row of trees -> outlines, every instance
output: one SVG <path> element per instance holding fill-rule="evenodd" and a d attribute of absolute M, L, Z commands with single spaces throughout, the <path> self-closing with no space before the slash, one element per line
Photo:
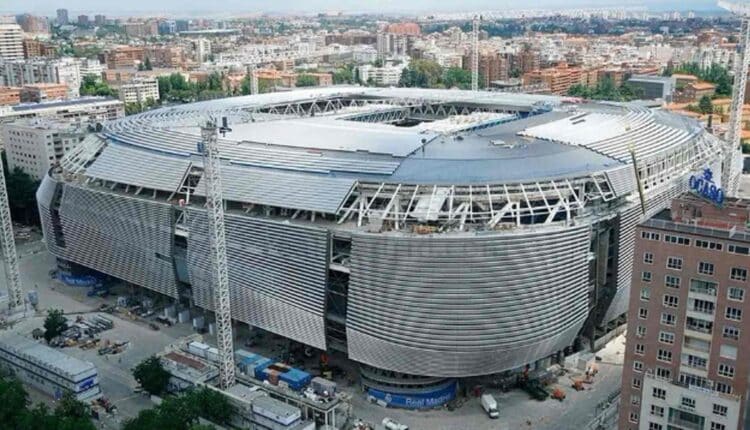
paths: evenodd
<path fill-rule="evenodd" d="M 64 395 L 54 410 L 50 410 L 47 406 L 41 403 L 32 408 L 28 393 L 17 379 L 5 376 L 0 378 L 0 428 L 19 430 L 95 430 L 95 427 L 91 421 L 89 412 L 86 406 L 69 394 Z"/>
<path fill-rule="evenodd" d="M 222 393 L 206 387 L 187 392 L 180 396 L 166 398 L 155 408 L 141 411 L 136 417 L 125 422 L 122 430 L 149 430 L 153 429 L 166 430 L 205 430 L 211 429 L 215 427 L 199 424 L 199 417 L 220 425 L 225 425 L 229 423 L 234 412 L 234 408 Z"/>
<path fill-rule="evenodd" d="M 706 68 L 701 67 L 698 63 L 686 63 L 676 68 L 669 62 L 664 72 L 664 76 L 671 76 L 676 73 L 681 74 L 688 74 L 693 75 L 704 81 L 710 82 L 716 85 L 716 96 L 731 96 L 733 80 L 726 68 L 718 64 L 713 64 Z"/>
<path fill-rule="evenodd" d="M 16 221 L 26 225 L 39 225 L 39 218 L 36 200 L 36 191 L 40 183 L 16 165 L 13 170 L 9 169 L 5 152 L 3 151 L 1 156 L 3 165 L 10 209 L 12 218 Z"/>
<path fill-rule="evenodd" d="M 605 77 L 597 82 L 596 86 L 591 87 L 581 84 L 572 85 L 568 91 L 568 95 L 578 97 L 594 100 L 602 100 L 624 102 L 638 99 L 643 97 L 643 90 L 626 83 L 624 83 L 618 87 L 611 78 Z"/>
<path fill-rule="evenodd" d="M 454 67 L 444 68 L 434 61 L 421 59 L 412 61 L 403 71 L 398 86 L 405 87 L 434 88 L 450 88 L 471 89 L 471 75 L 470 71 Z M 480 87 L 483 80 L 479 79 Z"/>
<path fill-rule="evenodd" d="M 117 91 L 110 87 L 95 76 L 89 75 L 84 76 L 80 87 L 80 94 L 83 96 L 102 96 L 117 97 Z"/>

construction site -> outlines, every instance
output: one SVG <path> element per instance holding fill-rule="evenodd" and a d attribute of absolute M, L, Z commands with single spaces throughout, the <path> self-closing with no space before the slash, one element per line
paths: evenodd
<path fill-rule="evenodd" d="M 297 430 L 342 428 L 404 430 L 411 428 L 520 428 L 605 428 L 616 413 L 625 322 L 632 272 L 635 225 L 668 206 L 671 199 L 689 189 L 689 176 L 709 166 L 729 191 L 738 189 L 742 162 L 734 134 L 721 141 L 696 121 L 636 103 L 600 103 L 565 97 L 478 91 L 475 52 L 472 91 L 338 86 L 222 99 L 158 109 L 102 124 L 45 176 L 37 193 L 43 239 L 26 244 L 18 259 L 4 187 L 0 187 L 0 217 L 8 286 L 6 326 L 10 340 L 0 343 L 0 358 L 9 369 L 36 379 L 43 372 L 18 363 L 22 354 L 54 360 L 61 349 L 71 357 L 69 366 L 58 370 L 73 385 L 38 386 L 53 397 L 65 389 L 93 403 L 104 427 L 116 427 L 152 402 L 133 383 L 129 370 L 154 353 L 171 375 L 170 391 L 176 393 L 202 386 L 221 391 L 235 405 L 234 427 Z M 29 339 L 37 336 L 43 309 L 62 308 L 72 325 L 46 346 Z M 5 344 L 27 345 L 13 353 Z"/>

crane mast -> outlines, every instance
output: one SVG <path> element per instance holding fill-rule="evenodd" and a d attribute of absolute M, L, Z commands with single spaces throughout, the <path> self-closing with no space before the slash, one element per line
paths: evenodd
<path fill-rule="evenodd" d="M 741 144 L 742 118 L 744 99 L 747 83 L 748 70 L 750 66 L 750 6 L 736 2 L 719 0 L 718 5 L 739 17 L 741 21 L 741 27 L 737 52 L 734 63 L 734 80 L 729 127 L 726 137 L 729 147 L 722 163 L 722 186 L 727 190 L 729 195 L 735 195 L 739 188 L 739 178 L 741 171 Z"/>
<path fill-rule="evenodd" d="M 0 238 L 5 266 L 5 272 L 8 284 L 8 305 L 11 312 L 20 309 L 23 305 L 23 299 L 18 260 L 15 244 L 7 190 L 2 162 L 0 164 Z"/>
<path fill-rule="evenodd" d="M 223 390 L 235 384 L 235 369 L 229 283 L 228 278 L 223 200 L 218 149 L 218 132 L 226 133 L 229 129 L 224 117 L 222 128 L 217 127 L 215 120 L 209 120 L 201 129 L 202 142 L 198 143 L 198 150 L 202 154 L 204 166 L 203 179 L 206 185 L 206 199 L 208 226 L 208 233 L 210 246 L 214 296 L 214 307 L 216 323 L 217 343 L 219 354 L 219 372 L 220 386 Z"/>
<path fill-rule="evenodd" d="M 472 21 L 472 55 L 471 59 L 472 63 L 471 68 L 471 87 L 472 91 L 478 91 L 478 85 L 479 53 L 479 20 L 482 18 L 478 15 L 475 15 Z"/>

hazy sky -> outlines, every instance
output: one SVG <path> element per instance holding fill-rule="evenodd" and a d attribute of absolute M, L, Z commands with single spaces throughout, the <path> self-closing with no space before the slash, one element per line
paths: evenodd
<path fill-rule="evenodd" d="M 216 2 L 201 0 L 127 0 L 123 1 L 109 0 L 0 0 L 0 13 L 16 13 L 27 12 L 51 16 L 58 7 L 68 8 L 72 16 L 78 13 L 91 13 L 98 12 L 115 15 L 135 15 L 145 12 L 152 12 L 176 15 L 203 12 L 213 15 L 220 15 L 228 12 L 243 13 L 274 12 L 317 12 L 322 11 L 403 12 L 494 10 L 500 10 L 508 8 L 518 9 L 592 7 L 617 6 L 645 6 L 652 10 L 709 10 L 715 8 L 715 0 L 564 0 L 531 0 L 525 1 L 509 0 L 371 0 L 220 0 Z M 212 5 L 220 5 L 220 9 L 210 10 Z"/>

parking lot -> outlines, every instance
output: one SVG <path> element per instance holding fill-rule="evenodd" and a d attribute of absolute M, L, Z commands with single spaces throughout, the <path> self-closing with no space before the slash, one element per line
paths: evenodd
<path fill-rule="evenodd" d="M 573 389 L 568 375 L 561 377 L 558 384 L 568 396 L 563 402 L 550 399 L 541 402 L 530 399 L 528 394 L 518 389 L 505 393 L 489 390 L 499 402 L 500 420 L 490 420 L 481 407 L 478 398 L 473 397 L 457 402 L 457 408 L 451 412 L 446 408 L 424 411 L 410 411 L 384 408 L 369 402 L 356 381 L 356 364 L 344 365 L 345 373 L 335 379 L 342 389 L 352 394 L 352 415 L 371 423 L 380 423 L 384 417 L 390 417 L 415 429 L 457 430 L 466 429 L 498 429 L 501 422 L 507 424 L 509 429 L 553 429 L 584 428 L 594 417 L 598 403 L 620 387 L 624 336 L 620 336 L 611 342 L 608 348 L 600 352 L 599 373 L 585 391 L 577 392 Z M 123 352 L 113 355 L 99 355 L 97 349 L 65 348 L 64 352 L 95 364 L 99 371 L 101 388 L 105 396 L 117 406 L 118 410 L 114 417 L 105 417 L 100 423 L 101 428 L 116 428 L 123 419 L 134 416 L 142 409 L 152 407 L 152 403 L 145 395 L 134 393 L 136 383 L 130 373 L 131 368 L 145 358 L 162 350 L 169 344 L 193 332 L 190 324 L 178 324 L 155 331 L 144 321 L 135 322 L 120 314 L 105 315 L 115 321 L 114 328 L 101 333 L 100 337 L 114 342 L 129 341 L 128 347 Z M 86 289 L 64 286 L 50 279 L 49 271 L 55 267 L 54 258 L 47 253 L 40 241 L 19 245 L 21 270 L 25 289 L 38 289 L 40 302 L 39 312 L 16 325 L 13 330 L 29 336 L 32 330 L 42 325 L 47 308 L 62 308 L 67 313 L 96 311 L 102 303 L 114 303 L 116 294 L 107 298 L 87 297 Z M 243 340 L 238 340 L 236 346 L 271 356 L 280 351 L 284 341 L 267 335 L 261 344 L 251 347 L 245 346 Z M 207 343 L 214 343 L 212 337 L 206 337 Z M 32 398 L 43 399 L 36 392 Z"/>

